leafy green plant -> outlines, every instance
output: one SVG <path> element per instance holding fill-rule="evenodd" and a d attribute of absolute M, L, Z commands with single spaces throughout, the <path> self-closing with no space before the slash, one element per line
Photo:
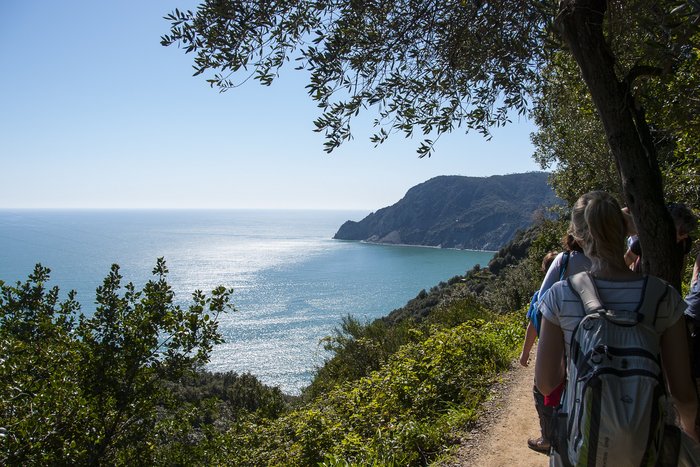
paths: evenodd
<path fill-rule="evenodd" d="M 517 318 L 483 312 L 481 317 L 450 328 L 428 326 L 422 340 L 403 345 L 380 369 L 362 378 L 342 384 L 281 418 L 232 430 L 227 450 L 237 453 L 236 463 L 242 465 L 424 465 L 447 451 L 452 443 L 451 432 L 457 423 L 461 425 L 475 420 L 478 406 L 485 398 L 489 387 L 499 373 L 509 366 L 522 336 L 522 329 Z"/>
<path fill-rule="evenodd" d="M 208 297 L 198 290 L 193 293 L 191 305 L 186 310 L 174 303 L 174 294 L 166 280 L 168 269 L 161 257 L 153 271 L 154 277 L 140 292 L 130 283 L 122 288 L 119 268 L 116 264 L 97 291 L 97 310 L 91 318 L 81 314 L 74 292 L 68 293 L 68 300 L 58 303 L 59 287 L 45 289 L 51 272 L 38 264 L 25 283 L 14 286 L 0 284 L 0 354 L 3 360 L 0 366 L 0 418 L 4 435 L 0 440 L 0 463 L 14 465 L 39 464 L 96 464 L 151 463 L 161 442 L 158 437 L 162 423 L 170 423 L 161 413 L 166 409 L 183 423 L 180 428 L 187 429 L 187 406 L 178 407 L 164 382 L 176 381 L 202 367 L 207 361 L 213 345 L 221 341 L 217 321 L 219 314 L 233 309 L 230 290 L 219 286 Z"/>

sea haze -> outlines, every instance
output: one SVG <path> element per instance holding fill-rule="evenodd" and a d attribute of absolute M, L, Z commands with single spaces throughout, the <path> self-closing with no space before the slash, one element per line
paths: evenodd
<path fill-rule="evenodd" d="M 84 314 L 94 313 L 95 291 L 113 263 L 119 264 L 125 281 L 140 287 L 149 279 L 157 257 L 165 257 L 170 272 L 169 279 L 179 304 L 186 306 L 193 291 L 199 289 L 207 293 L 219 285 L 234 288 L 233 300 L 238 311 L 221 317 L 220 328 L 226 342 L 214 349 L 209 369 L 213 371 L 251 372 L 267 384 L 280 386 L 287 393 L 296 394 L 309 383 L 315 369 L 327 356 L 318 341 L 330 334 L 344 316 L 350 314 L 364 321 L 378 318 L 403 305 L 420 291 L 467 271 L 477 264 L 486 265 L 494 252 L 485 252 L 371 244 L 330 239 L 344 220 L 360 220 L 368 213 L 359 211 L 222 210 L 108 210 L 0 210 L 0 280 L 8 282 L 24 281 L 37 262 L 51 269 L 51 286 L 59 285 L 63 298 L 70 289 L 77 290 Z"/>

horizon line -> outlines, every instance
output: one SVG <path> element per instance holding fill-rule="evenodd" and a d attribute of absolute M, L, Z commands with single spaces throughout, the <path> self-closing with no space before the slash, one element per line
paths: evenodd
<path fill-rule="evenodd" d="M 337 207 L 237 207 L 77 207 L 73 206 L 63 207 L 8 207 L 0 206 L 0 211 L 28 211 L 32 210 L 37 211 L 41 210 L 48 211 L 65 211 L 69 210 L 78 211 L 157 211 L 213 211 L 254 210 L 281 211 L 374 211 L 381 208 Z"/>

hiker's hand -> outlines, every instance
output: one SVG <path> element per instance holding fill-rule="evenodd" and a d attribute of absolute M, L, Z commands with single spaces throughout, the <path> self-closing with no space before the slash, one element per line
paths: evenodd
<path fill-rule="evenodd" d="M 521 353 L 519 360 L 520 364 L 524 367 L 528 367 L 529 357 L 529 355 L 524 353 Z"/>

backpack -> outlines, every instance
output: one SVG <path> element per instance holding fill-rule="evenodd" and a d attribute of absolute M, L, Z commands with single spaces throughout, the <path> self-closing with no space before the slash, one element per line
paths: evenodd
<path fill-rule="evenodd" d="M 556 457 L 560 456 L 565 465 L 598 465 L 618 466 L 627 465 L 654 465 L 665 464 L 668 447 L 662 449 L 662 444 L 678 433 L 665 432 L 666 392 L 660 357 L 660 337 L 654 329 L 658 304 L 667 292 L 667 283 L 653 277 L 645 277 L 642 299 L 636 311 L 616 311 L 605 308 L 601 301 L 594 281 L 587 271 L 568 277 L 569 285 L 582 302 L 586 314 L 573 332 L 567 368 L 567 381 L 562 405 L 558 416 L 559 428 L 555 443 Z"/>
<path fill-rule="evenodd" d="M 539 296 L 539 289 L 533 294 L 526 316 L 532 322 L 539 337 L 542 313 L 538 308 Z M 567 269 L 570 255 L 570 251 L 565 251 L 562 257 L 562 261 L 560 267 L 559 280 L 563 280 Z"/>

